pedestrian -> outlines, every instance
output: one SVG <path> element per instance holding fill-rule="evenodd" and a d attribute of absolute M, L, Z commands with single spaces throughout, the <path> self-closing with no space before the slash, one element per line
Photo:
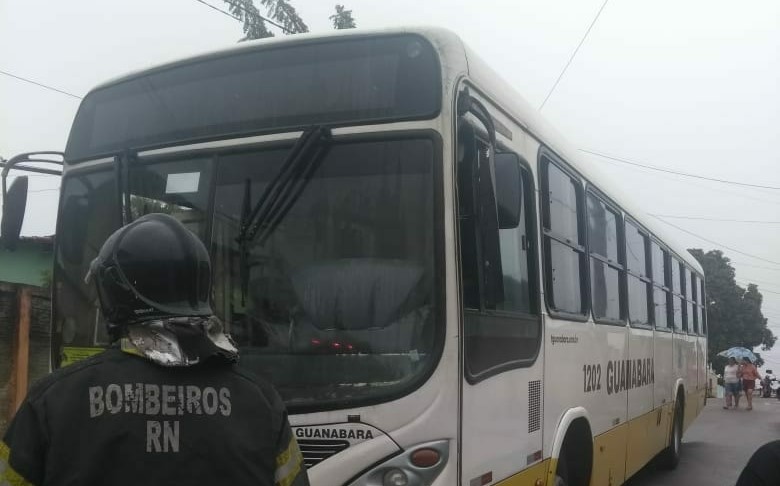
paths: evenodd
<path fill-rule="evenodd" d="M 756 367 L 748 357 L 744 357 L 743 360 L 742 366 L 740 367 L 742 383 L 742 387 L 745 393 L 748 405 L 747 406 L 747 410 L 752 410 L 752 406 L 753 392 L 755 388 L 755 381 L 762 378 Z"/>
<path fill-rule="evenodd" d="M 104 243 L 86 278 L 94 280 L 102 313 L 114 345 L 100 354 L 58 370 L 33 385 L 0 443 L 0 484 L 49 486 L 72 485 L 212 485 L 309 486 L 308 478 L 281 399 L 269 384 L 237 367 L 238 351 L 210 307 L 211 275 L 208 252 L 199 239 L 174 218 L 160 214 L 148 214 L 118 230 Z"/>
<path fill-rule="evenodd" d="M 741 473 L 737 481 L 736 486 L 776 486 L 780 481 L 780 440 L 776 440 L 765 444 L 758 448 L 751 457 Z"/>
<path fill-rule="evenodd" d="M 728 409 L 732 407 L 732 399 L 734 404 L 734 408 L 738 408 L 740 392 L 739 373 L 739 367 L 735 358 L 731 357 L 725 367 L 723 376 L 724 380 L 725 396 L 725 402 L 724 409 Z"/>

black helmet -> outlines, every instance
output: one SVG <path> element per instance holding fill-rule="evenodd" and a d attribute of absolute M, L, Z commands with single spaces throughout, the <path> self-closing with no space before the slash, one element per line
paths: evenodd
<path fill-rule="evenodd" d="M 153 213 L 144 216 L 114 232 L 106 241 L 90 267 L 87 280 L 94 278 L 102 310 L 112 337 L 117 338 L 120 330 L 127 325 L 155 319 L 182 317 L 209 316 L 213 314 L 209 301 L 211 282 L 209 255 L 203 243 L 177 220 L 169 215 Z"/>

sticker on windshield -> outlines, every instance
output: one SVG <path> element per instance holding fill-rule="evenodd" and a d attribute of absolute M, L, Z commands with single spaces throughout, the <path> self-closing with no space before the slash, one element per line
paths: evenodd
<path fill-rule="evenodd" d="M 170 194 L 193 193 L 198 191 L 200 172 L 189 172 L 187 173 L 174 173 L 168 174 L 167 179 L 165 193 Z"/>

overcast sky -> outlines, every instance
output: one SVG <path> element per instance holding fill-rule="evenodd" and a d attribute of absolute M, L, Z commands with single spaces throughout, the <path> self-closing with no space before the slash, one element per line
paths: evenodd
<path fill-rule="evenodd" d="M 775 146 L 780 140 L 780 1 L 663 0 L 645 1 L 610 0 L 542 113 L 578 147 L 644 164 L 726 180 L 780 187 L 779 155 Z M 98 83 L 122 73 L 202 51 L 232 45 L 242 36 L 240 23 L 193 0 L 141 0 L 118 2 L 91 0 L 54 1 L 0 0 L 0 69 L 81 96 Z M 447 0 L 343 0 L 362 29 L 424 24 L 446 27 L 456 32 L 533 104 L 539 107 L 602 4 L 604 0 L 517 0 L 466 2 Z M 780 221 L 780 190 L 749 188 L 658 173 L 588 154 L 588 160 L 608 172 L 650 214 L 725 219 Z M 719 244 L 670 228 L 688 247 L 721 248 L 734 261 L 739 283 L 756 282 L 765 297 L 764 311 L 776 335 L 780 333 L 780 225 L 665 218 L 668 222 Z M 0 156 L 7 158 L 22 151 L 63 149 L 79 100 L 0 74 Z M 32 177 L 24 235 L 53 234 L 56 215 L 58 178 Z M 291 0 L 313 32 L 329 30 L 333 4 L 322 0 Z M 780 344 L 765 357 L 780 371 Z M 222 0 L 206 0 L 224 9 Z"/>

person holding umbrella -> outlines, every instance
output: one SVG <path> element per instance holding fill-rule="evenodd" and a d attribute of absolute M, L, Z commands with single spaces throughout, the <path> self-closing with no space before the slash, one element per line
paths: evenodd
<path fill-rule="evenodd" d="M 746 410 L 752 410 L 752 397 L 755 386 L 755 379 L 762 379 L 756 367 L 752 362 L 748 356 L 743 357 L 743 362 L 740 368 L 742 383 L 742 387 L 745 392 L 748 405 Z"/>
<path fill-rule="evenodd" d="M 725 404 L 724 409 L 730 409 L 732 405 L 732 399 L 733 397 L 734 408 L 738 408 L 740 392 L 739 367 L 735 358 L 731 356 L 728 363 L 724 368 L 724 375 L 723 373 L 725 392 Z"/>
<path fill-rule="evenodd" d="M 729 396 L 729 380 L 736 380 L 736 385 L 731 385 L 731 391 L 733 392 L 735 409 L 738 407 L 740 389 L 744 387 L 745 383 L 742 374 L 743 368 L 737 365 L 738 360 L 747 359 L 750 364 L 757 359 L 752 351 L 744 347 L 733 347 L 726 350 L 719 352 L 718 356 L 729 358 L 729 363 L 726 367 L 728 370 L 724 368 L 724 383 L 726 390 L 726 406 L 723 408 L 728 408 L 732 405 Z M 748 398 L 748 410 L 752 410 L 752 392 L 755 387 L 755 381 L 753 378 L 750 382 L 750 389 L 745 391 Z M 734 368 L 729 368 L 729 366 L 733 366 L 737 368 L 736 377 L 733 376 Z M 757 370 L 753 367 L 756 376 L 758 376 Z"/>

